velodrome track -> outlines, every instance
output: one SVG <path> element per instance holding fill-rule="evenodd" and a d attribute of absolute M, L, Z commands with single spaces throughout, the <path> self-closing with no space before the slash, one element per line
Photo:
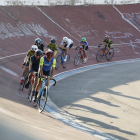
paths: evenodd
<path fill-rule="evenodd" d="M 19 132 L 19 134 L 23 134 L 22 137 L 27 137 L 31 139 L 47 139 L 69 139 L 97 139 L 97 137 L 71 127 L 61 122 L 54 116 L 50 113 L 39 114 L 36 109 L 34 109 L 27 99 L 27 90 L 19 91 L 19 83 L 23 70 L 21 66 L 26 53 L 34 42 L 34 38 L 40 37 L 45 46 L 53 36 L 57 39 L 57 44 L 60 44 L 62 37 L 67 36 L 74 40 L 74 46 L 77 46 L 78 42 L 83 36 L 86 37 L 90 47 L 89 50 L 90 52 L 89 59 L 85 65 L 81 64 L 74 66 L 73 60 L 77 52 L 74 47 L 69 51 L 71 56 L 70 63 L 66 69 L 59 68 L 55 73 L 56 74 L 63 72 L 90 65 L 97 64 L 95 57 L 98 50 L 97 46 L 103 39 L 105 34 L 108 34 L 113 41 L 114 42 L 115 54 L 113 58 L 110 62 L 140 58 L 140 52 L 139 21 L 139 4 L 136 5 L 114 6 L 97 6 L 61 7 L 1 7 L 0 10 L 1 19 L 0 28 L 0 40 L 1 38 L 0 47 L 0 76 L 1 74 L 0 83 L 0 108 L 1 124 L 4 125 L 14 127 L 14 130 Z M 138 127 L 136 132 L 126 131 L 126 135 L 114 134 L 109 131 L 102 129 L 102 131 L 120 139 L 130 139 L 129 136 L 132 135 L 131 139 L 139 139 L 139 136 L 137 132 L 140 128 Z M 70 114 L 72 110 L 65 110 Z M 105 58 L 101 63 L 107 62 Z M 54 93 L 50 95 L 55 99 Z M 66 104 L 60 107 L 64 108 Z M 115 130 L 120 128 L 116 126 Z"/>

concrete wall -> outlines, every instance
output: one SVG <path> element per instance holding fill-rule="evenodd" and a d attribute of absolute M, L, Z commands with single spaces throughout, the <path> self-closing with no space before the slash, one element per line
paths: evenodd
<path fill-rule="evenodd" d="M 50 6 L 65 5 L 93 5 L 108 4 L 113 4 L 117 5 L 126 4 L 131 4 L 140 3 L 140 0 L 0 0 L 0 6 L 5 6 L 14 5 L 12 6 L 19 5 L 28 5 L 37 6 L 35 5 L 40 6 Z"/>

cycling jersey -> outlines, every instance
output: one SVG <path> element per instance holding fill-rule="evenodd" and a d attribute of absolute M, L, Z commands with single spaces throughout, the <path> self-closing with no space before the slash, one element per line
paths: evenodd
<path fill-rule="evenodd" d="M 57 50 L 57 44 L 52 45 L 50 42 L 47 47 L 52 50 L 52 51 Z"/>
<path fill-rule="evenodd" d="M 39 68 L 40 58 L 41 60 L 40 56 L 37 60 L 35 54 L 34 56 L 32 56 L 30 60 L 32 63 L 32 68 L 36 70 L 40 69 Z"/>
<path fill-rule="evenodd" d="M 81 46 L 85 45 L 83 46 L 88 46 L 88 42 L 87 41 L 83 42 L 82 41 L 80 42 Z"/>
<path fill-rule="evenodd" d="M 29 50 L 27 54 L 28 58 L 29 57 L 27 62 L 30 62 L 30 57 L 34 55 L 35 53 L 31 50 Z"/>
<path fill-rule="evenodd" d="M 67 47 L 70 48 L 70 45 L 74 43 L 73 42 L 71 39 L 68 39 L 67 43 Z M 64 45 L 62 44 L 64 43 L 62 39 L 61 45 Z"/>
<path fill-rule="evenodd" d="M 41 67 L 43 64 L 43 69 L 44 71 L 48 71 L 51 70 L 51 67 L 55 67 L 56 65 L 56 58 L 55 60 L 53 57 L 51 61 L 47 61 L 47 57 L 45 56 L 41 58 L 40 63 Z"/>
<path fill-rule="evenodd" d="M 113 45 L 113 43 L 110 39 L 106 40 L 105 39 L 102 41 L 111 46 Z"/>
<path fill-rule="evenodd" d="M 37 46 L 39 50 L 40 49 L 42 51 L 44 51 L 44 45 L 42 44 L 39 45 L 41 46 Z M 36 43 L 33 45 L 38 45 Z"/>

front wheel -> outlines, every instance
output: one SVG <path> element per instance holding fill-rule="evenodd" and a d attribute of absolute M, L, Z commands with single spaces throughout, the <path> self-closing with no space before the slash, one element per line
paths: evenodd
<path fill-rule="evenodd" d="M 56 59 L 56 65 L 55 69 L 57 70 L 60 66 L 61 62 L 62 64 L 62 59 L 60 54 Z"/>
<path fill-rule="evenodd" d="M 81 57 L 80 52 L 78 52 L 75 57 L 74 61 L 74 65 L 77 66 L 80 61 Z"/>
<path fill-rule="evenodd" d="M 96 59 L 99 63 L 103 58 L 104 54 L 103 49 L 101 49 L 97 52 Z"/>
<path fill-rule="evenodd" d="M 46 105 L 47 101 L 48 93 L 48 87 L 47 90 L 43 88 L 42 90 L 42 94 L 41 92 L 38 102 L 39 112 L 41 113 L 44 109 Z M 43 98 L 44 95 L 44 100 Z"/>
<path fill-rule="evenodd" d="M 110 53 L 108 50 L 106 57 L 107 60 L 111 60 L 114 54 L 114 48 L 110 48 Z"/>

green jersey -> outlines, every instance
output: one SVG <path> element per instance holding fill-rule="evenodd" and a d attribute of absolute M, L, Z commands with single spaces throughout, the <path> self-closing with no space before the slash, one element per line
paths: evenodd
<path fill-rule="evenodd" d="M 57 50 L 57 45 L 56 44 L 52 45 L 50 42 L 47 47 L 48 48 L 52 50 L 52 51 Z"/>
<path fill-rule="evenodd" d="M 105 39 L 102 41 L 111 46 L 113 45 L 113 43 L 110 39 L 106 40 Z"/>
<path fill-rule="evenodd" d="M 30 57 L 36 54 L 31 50 L 29 50 L 27 54 L 27 55 L 29 58 L 27 62 L 30 62 Z"/>

